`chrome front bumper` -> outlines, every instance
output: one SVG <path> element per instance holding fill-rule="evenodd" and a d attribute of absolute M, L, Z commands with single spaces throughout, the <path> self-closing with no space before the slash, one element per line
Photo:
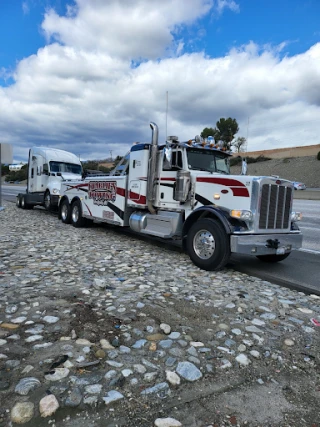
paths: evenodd
<path fill-rule="evenodd" d="M 302 235 L 299 231 L 294 233 L 282 234 L 274 234 L 252 235 L 230 235 L 230 242 L 231 252 L 245 254 L 257 255 L 280 254 L 289 253 L 294 249 L 298 249 L 302 247 Z M 271 248 L 268 241 L 274 241 L 278 240 L 277 248 Z"/>

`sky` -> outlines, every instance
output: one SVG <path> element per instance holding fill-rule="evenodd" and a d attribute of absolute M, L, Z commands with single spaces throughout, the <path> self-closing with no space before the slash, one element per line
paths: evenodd
<path fill-rule="evenodd" d="M 82 160 L 107 158 L 125 154 L 135 141 L 146 142 L 151 140 L 150 120 L 159 125 L 159 141 L 164 143 L 166 135 L 176 135 L 183 141 L 198 135 L 206 127 L 214 127 L 221 117 L 236 118 L 240 128 L 237 136 L 247 137 L 247 151 L 319 144 L 320 130 L 320 0 L 4 0 L 0 0 L 0 142 L 13 144 L 14 162 L 27 161 L 28 149 L 33 146 L 45 146 L 67 150 L 79 155 Z"/>

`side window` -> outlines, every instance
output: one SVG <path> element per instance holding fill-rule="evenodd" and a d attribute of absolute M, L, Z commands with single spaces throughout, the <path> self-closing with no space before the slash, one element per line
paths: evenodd
<path fill-rule="evenodd" d="M 32 168 L 31 171 L 31 178 L 34 178 L 34 168 Z"/>
<path fill-rule="evenodd" d="M 48 168 L 48 164 L 44 164 L 43 167 L 43 174 L 48 175 L 48 170 L 49 172 Z"/>

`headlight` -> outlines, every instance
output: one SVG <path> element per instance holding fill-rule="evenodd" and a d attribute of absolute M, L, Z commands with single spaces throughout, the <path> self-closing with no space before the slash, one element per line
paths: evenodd
<path fill-rule="evenodd" d="M 232 217 L 239 219 L 248 221 L 252 221 L 253 217 L 253 215 L 251 211 L 249 210 L 231 210 L 230 215 Z"/>
<path fill-rule="evenodd" d="M 299 212 L 292 212 L 291 215 L 291 221 L 295 222 L 297 221 L 301 221 L 302 219 L 302 214 Z"/>
<path fill-rule="evenodd" d="M 54 188 L 52 191 L 53 194 L 58 194 L 59 193 L 59 189 Z"/>

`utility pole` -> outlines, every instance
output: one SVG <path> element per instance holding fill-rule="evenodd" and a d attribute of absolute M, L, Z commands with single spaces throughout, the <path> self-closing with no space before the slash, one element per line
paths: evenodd
<path fill-rule="evenodd" d="M 112 154 L 112 150 L 110 150 L 111 160 L 112 161 L 113 161 Z"/>

